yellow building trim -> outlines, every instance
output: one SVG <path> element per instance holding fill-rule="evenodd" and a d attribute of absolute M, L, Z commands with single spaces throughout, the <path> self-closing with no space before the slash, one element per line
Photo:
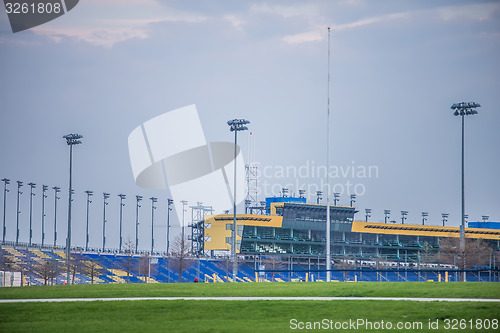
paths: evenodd
<path fill-rule="evenodd" d="M 371 222 L 353 221 L 351 231 L 353 232 L 379 234 L 407 235 L 418 236 L 445 237 L 451 237 L 456 238 L 460 237 L 460 229 L 457 227 L 448 227 L 424 225 L 412 225 L 376 223 Z M 492 239 L 496 240 L 500 239 L 500 230 L 490 229 L 466 228 L 465 233 L 466 238 Z"/>
<path fill-rule="evenodd" d="M 232 235 L 233 215 L 229 214 L 224 215 L 207 215 L 204 223 L 208 225 L 205 229 L 205 238 L 209 238 L 210 240 L 205 241 L 204 246 L 205 250 L 214 250 L 231 251 L 231 244 L 226 242 L 226 238 L 231 237 Z M 251 226 L 274 227 L 280 228 L 282 225 L 283 216 L 260 215 L 236 214 L 237 226 Z M 236 241 L 241 241 L 241 236 L 236 234 Z M 226 227 L 229 223 L 230 227 Z"/>

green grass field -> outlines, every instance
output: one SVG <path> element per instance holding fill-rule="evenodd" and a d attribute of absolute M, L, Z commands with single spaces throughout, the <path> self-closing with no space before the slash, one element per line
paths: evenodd
<path fill-rule="evenodd" d="M 394 330 L 400 332 L 496 332 L 500 329 L 486 329 L 445 330 L 446 319 L 464 319 L 468 325 L 478 319 L 500 319 L 500 304 L 472 302 L 459 303 L 441 302 L 362 301 L 209 301 L 181 301 L 108 301 L 56 303 L 20 303 L 0 304 L 0 332 L 144 332 L 268 332 L 311 331 L 290 328 L 301 322 L 320 322 L 324 320 L 343 323 L 360 319 L 368 321 L 375 325 L 383 321 L 395 325 L 399 322 L 408 325 L 418 325 L 412 329 Z M 273 283 L 203 284 L 118 284 L 0 288 L 0 299 L 38 298 L 133 297 L 186 296 L 329 296 L 412 297 L 500 298 L 500 284 L 496 283 L 343 283 Z M 370 329 L 362 325 L 356 329 L 332 330 L 339 332 L 389 332 L 389 329 Z M 429 328 L 429 323 L 438 320 L 439 330 Z"/>

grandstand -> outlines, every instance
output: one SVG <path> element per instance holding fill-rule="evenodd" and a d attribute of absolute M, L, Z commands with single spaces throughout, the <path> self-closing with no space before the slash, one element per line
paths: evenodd
<path fill-rule="evenodd" d="M 449 240 L 458 239 L 460 228 L 425 225 L 364 222 L 354 220 L 355 207 L 331 206 L 331 226 L 332 280 L 343 281 L 459 281 L 461 272 L 466 272 L 467 281 L 499 281 L 499 269 L 500 231 L 494 222 L 482 223 L 472 223 L 464 232 L 468 240 L 481 240 L 482 252 L 467 253 L 467 262 L 460 253 L 450 253 L 444 244 Z M 326 219 L 326 206 L 283 197 L 282 203 L 278 200 L 268 200 L 268 206 L 258 210 L 260 214 L 237 214 L 237 240 L 238 266 L 236 282 L 265 281 L 321 281 L 326 279 L 325 251 L 326 243 L 325 229 Z M 232 264 L 228 257 L 231 246 L 233 215 L 209 215 L 191 224 L 193 230 L 191 238 L 192 244 L 190 256 L 182 259 L 159 252 L 147 252 L 127 253 L 111 249 L 86 251 L 78 247 L 72 248 L 69 283 L 158 283 L 181 282 L 232 282 Z M 0 248 L 0 286 L 21 285 L 61 284 L 68 283 L 65 248 L 22 243 L 4 242 Z"/>
<path fill-rule="evenodd" d="M 119 254 L 108 254 L 85 252 L 73 252 L 70 264 L 70 284 L 107 283 L 164 283 L 179 282 L 178 258 Z M 381 261 L 340 259 L 333 262 L 332 281 L 459 281 L 459 269 L 452 265 L 379 260 Z M 67 284 L 67 264 L 63 252 L 28 248 L 1 247 L 0 252 L 2 267 L 0 277 L 0 286 L 59 284 Z M 298 257 L 256 256 L 240 258 L 236 282 L 325 281 L 324 259 L 320 257 L 302 256 Z M 201 282 L 217 283 L 232 282 L 231 263 L 228 258 L 189 258 L 184 261 L 180 282 L 194 282 L 195 278 Z M 489 267 L 468 269 L 467 281 L 500 281 L 498 271 Z"/>

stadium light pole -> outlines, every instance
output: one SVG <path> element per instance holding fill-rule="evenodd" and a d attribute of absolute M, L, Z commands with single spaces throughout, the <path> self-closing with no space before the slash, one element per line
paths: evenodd
<path fill-rule="evenodd" d="M 49 189 L 47 185 L 42 185 L 42 207 L 41 234 L 41 243 L 42 247 L 44 246 L 45 236 L 45 216 L 46 218 L 45 209 L 45 199 L 47 198 L 46 191 Z"/>
<path fill-rule="evenodd" d="M 317 198 L 317 202 L 318 206 L 321 200 L 322 200 L 322 196 L 323 192 L 322 191 L 318 191 L 316 192 Z"/>
<path fill-rule="evenodd" d="M 421 213 L 422 215 L 422 225 L 425 225 L 425 221 L 427 220 L 428 214 L 427 212 L 423 212 Z"/>
<path fill-rule="evenodd" d="M 93 196 L 93 191 L 87 190 L 85 192 L 87 195 L 86 218 L 86 242 L 85 251 L 88 251 L 89 237 L 89 207 L 92 202 L 90 199 L 91 196 Z"/>
<path fill-rule="evenodd" d="M 445 213 L 440 214 L 442 215 L 443 228 L 445 225 L 448 220 L 449 214 Z"/>
<path fill-rule="evenodd" d="M 288 191 L 288 188 L 282 188 L 281 193 L 282 191 L 282 201 L 285 202 L 285 197 L 287 197 L 289 189 Z"/>
<path fill-rule="evenodd" d="M 340 193 L 334 193 L 334 200 L 333 198 L 334 202 L 334 205 L 337 206 L 337 202 L 341 199 L 339 199 L 340 197 Z"/>
<path fill-rule="evenodd" d="M 451 106 L 451 110 L 455 110 L 453 115 L 461 117 L 461 168 L 461 216 L 460 239 L 460 248 L 464 258 L 465 250 L 465 195 L 464 172 L 464 123 L 465 115 L 473 115 L 478 114 L 477 108 L 481 106 L 479 103 L 473 102 L 465 103 L 464 101 L 460 103 L 456 103 Z M 465 264 L 465 257 L 464 262 Z"/>
<path fill-rule="evenodd" d="M 143 197 L 139 195 L 136 195 L 136 221 L 135 240 L 135 253 L 137 253 L 138 249 L 138 236 L 139 218 L 139 208 L 141 207 L 140 202 L 141 200 L 142 202 Z"/>
<path fill-rule="evenodd" d="M 169 255 L 170 237 L 170 211 L 172 210 L 171 205 L 173 205 L 174 201 L 173 199 L 167 199 L 167 239 L 167 245 L 166 250 L 167 256 Z"/>
<path fill-rule="evenodd" d="M 386 224 L 390 216 L 391 211 L 389 210 L 384 210 L 385 220 L 384 218 L 385 222 Z"/>
<path fill-rule="evenodd" d="M 57 200 L 61 199 L 60 198 L 58 195 L 58 194 L 60 191 L 60 187 L 55 186 L 51 188 L 54 189 L 54 247 L 56 247 L 57 239 Z"/>
<path fill-rule="evenodd" d="M 154 205 L 157 201 L 157 198 L 155 197 L 151 197 L 150 199 L 152 203 L 151 222 L 151 255 L 153 254 L 154 246 L 154 211 L 156 208 L 156 206 Z"/>
<path fill-rule="evenodd" d="M 185 200 L 182 200 L 181 202 L 183 206 L 182 219 L 182 225 L 181 232 L 183 241 L 184 239 L 184 235 L 185 227 L 184 229 L 185 219 L 185 213 L 186 211 L 185 206 L 189 203 Z"/>
<path fill-rule="evenodd" d="M 70 283 L 70 266 L 71 244 L 71 219 L 72 197 L 73 192 L 72 183 L 72 156 L 73 146 L 76 145 L 81 144 L 82 135 L 70 133 L 62 137 L 67 140 L 66 142 L 70 149 L 69 150 L 70 155 L 69 156 L 69 187 L 68 191 L 69 195 L 68 204 L 68 224 L 66 244 L 66 250 L 67 272 L 67 282 Z"/>
<path fill-rule="evenodd" d="M 4 183 L 4 198 L 3 203 L 4 207 L 3 212 L 3 230 L 2 243 L 4 243 L 6 238 L 6 196 L 9 191 L 7 188 L 7 185 L 10 184 L 10 180 L 6 178 L 1 179 Z"/>
<path fill-rule="evenodd" d="M 227 122 L 230 127 L 230 131 L 234 132 L 235 136 L 234 157 L 234 185 L 233 190 L 234 194 L 233 205 L 233 224 L 232 237 L 231 250 L 233 265 L 232 269 L 233 271 L 233 282 L 236 282 L 237 268 L 236 245 L 236 203 L 237 197 L 236 199 L 237 190 L 236 192 L 237 178 L 237 165 L 236 161 L 237 155 L 237 135 L 238 131 L 248 130 L 247 124 L 250 124 L 250 121 L 243 119 L 234 119 Z"/>
<path fill-rule="evenodd" d="M 299 189 L 299 202 L 302 203 L 302 199 L 304 199 L 304 196 L 306 191 L 301 189 L 300 191 Z"/>
<path fill-rule="evenodd" d="M 368 222 L 368 218 L 372 216 L 371 215 L 372 210 L 370 209 L 365 209 L 365 214 L 366 212 L 365 216 L 366 220 L 365 218 L 365 222 Z"/>
<path fill-rule="evenodd" d="M 327 78 L 327 141 L 326 148 L 327 152 L 326 156 L 327 162 L 326 168 L 327 186 L 327 194 L 326 217 L 326 281 L 329 282 L 331 281 L 331 260 L 330 241 L 331 234 L 330 213 L 330 197 L 331 193 L 330 178 L 330 143 L 331 139 L 330 132 L 330 27 L 328 27 L 328 46 L 327 71 L 328 69 Z"/>
<path fill-rule="evenodd" d="M 356 194 L 351 194 L 350 197 L 350 207 L 353 207 L 353 203 L 357 202 L 356 201 L 355 198 L 356 200 Z"/>
<path fill-rule="evenodd" d="M 28 246 L 31 246 L 32 242 L 32 201 L 34 195 L 35 197 L 35 193 L 33 193 L 33 189 L 36 188 L 36 184 L 32 182 L 28 183 L 28 184 L 30 187 L 30 197 L 29 216 L 29 239 Z"/>
<path fill-rule="evenodd" d="M 489 216 L 483 215 L 482 218 L 483 224 L 483 228 L 486 228 L 486 224 L 489 218 Z"/>
<path fill-rule="evenodd" d="M 23 185 L 23 182 L 21 181 L 17 181 L 18 190 L 17 193 L 17 202 L 16 221 L 17 226 L 16 237 L 16 246 L 18 245 L 19 241 L 19 237 L 20 233 L 19 228 L 19 216 L 21 212 L 20 209 L 20 196 L 23 192 L 20 190 Z"/>
<path fill-rule="evenodd" d="M 119 230 L 119 253 L 121 253 L 122 245 L 122 209 L 125 205 L 125 203 L 123 203 L 123 200 L 126 199 L 126 195 L 122 194 L 117 195 L 120 197 L 120 203 L 119 222 L 120 223 Z"/>
<path fill-rule="evenodd" d="M 405 224 L 405 220 L 407 219 L 406 217 L 408 213 L 408 211 L 401 211 L 401 217 L 402 215 L 401 220 L 402 218 L 402 224 Z"/>
<path fill-rule="evenodd" d="M 106 239 L 106 207 L 108 204 L 107 200 L 110 196 L 110 194 L 105 192 L 103 194 L 103 244 L 102 249 L 103 253 L 105 251 Z"/>

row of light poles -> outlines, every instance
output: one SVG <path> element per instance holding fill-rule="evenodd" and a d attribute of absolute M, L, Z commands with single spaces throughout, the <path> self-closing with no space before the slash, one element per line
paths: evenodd
<path fill-rule="evenodd" d="M 36 184 L 32 182 L 28 183 L 30 187 L 29 220 L 29 246 L 33 245 L 33 203 L 32 199 L 35 195 Z M 90 238 L 89 229 L 89 224 L 90 208 L 94 192 L 90 190 L 83 192 L 87 195 L 86 206 L 86 221 L 85 244 L 85 250 L 88 251 Z M 46 193 L 49 188 L 47 185 L 42 185 L 42 206 L 41 229 L 41 245 L 45 246 L 45 219 L 46 215 L 45 206 L 45 199 L 48 197 Z M 17 204 L 16 215 L 17 219 L 16 234 L 16 245 L 18 245 L 20 232 L 19 224 L 21 211 L 20 206 L 20 196 L 24 193 L 20 190 L 24 185 L 22 181 L 17 181 Z M 7 193 L 11 191 L 7 187 L 10 183 L 10 179 L 3 178 L 4 186 L 4 193 L 3 228 L 2 241 L 5 242 L 7 233 L 6 218 L 6 213 Z M 51 188 L 54 190 L 54 241 L 53 245 L 57 246 L 57 203 L 60 198 L 59 194 L 61 191 L 60 187 L 55 186 Z M 103 251 L 106 247 L 106 231 L 107 215 L 106 207 L 111 194 L 103 192 L 103 234 L 102 245 Z M 119 234 L 120 238 L 119 251 L 122 252 L 123 242 L 122 232 L 123 228 L 123 208 L 125 205 L 124 201 L 126 198 L 126 194 L 119 194 L 120 201 L 119 218 Z M 169 252 L 170 240 L 170 214 L 174 201 L 171 199 L 167 199 L 168 206 L 167 221 L 167 253 Z M 139 214 L 140 202 L 143 197 L 138 195 L 136 197 L 137 202 L 136 211 L 136 232 L 135 251 L 138 252 Z M 151 196 L 152 206 L 152 251 L 154 246 L 154 230 L 153 226 L 154 220 L 154 211 L 156 207 L 157 198 Z M 183 201 L 183 206 L 187 205 L 187 201 Z M 70 194 L 74 194 L 73 190 Z"/>

